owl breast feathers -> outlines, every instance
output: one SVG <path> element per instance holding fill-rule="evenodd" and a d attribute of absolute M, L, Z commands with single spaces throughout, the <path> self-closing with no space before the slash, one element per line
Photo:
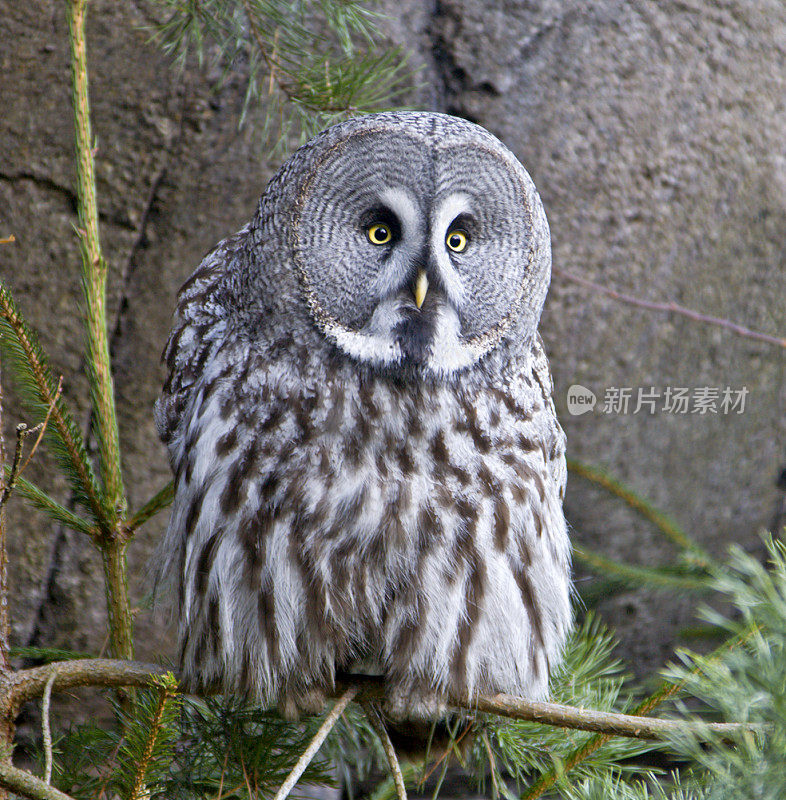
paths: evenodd
<path fill-rule="evenodd" d="M 368 672 L 384 676 L 388 712 L 397 718 L 438 716 L 449 695 L 502 692 L 542 698 L 570 626 L 570 554 L 562 503 L 565 483 L 564 437 L 551 402 L 551 378 L 537 327 L 550 275 L 550 236 L 540 200 L 527 173 L 504 145 L 478 126 L 440 114 L 405 113 L 368 116 L 333 127 L 300 149 L 271 180 L 252 222 L 216 247 L 182 288 L 165 357 L 170 373 L 157 407 L 157 423 L 175 474 L 175 501 L 158 562 L 159 582 L 178 622 L 182 676 L 187 687 L 247 694 L 292 714 L 319 710 L 338 673 Z"/>

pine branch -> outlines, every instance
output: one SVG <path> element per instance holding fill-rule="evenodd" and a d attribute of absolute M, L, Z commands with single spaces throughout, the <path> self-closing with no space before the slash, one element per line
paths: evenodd
<path fill-rule="evenodd" d="M 125 529 L 130 533 L 140 527 L 147 521 L 172 503 L 174 496 L 174 486 L 172 481 L 170 481 L 146 503 L 136 512 L 127 519 L 125 523 Z"/>
<path fill-rule="evenodd" d="M 93 538 L 97 536 L 98 532 L 95 526 L 56 501 L 37 486 L 23 478 L 17 478 L 16 493 L 24 498 L 32 505 L 42 511 L 55 521 L 77 531 L 85 534 Z"/>
<path fill-rule="evenodd" d="M 15 305 L 8 289 L 0 282 L 0 317 L 4 324 L 0 330 L 0 340 L 6 350 L 14 346 L 18 351 L 10 351 L 20 370 L 25 372 L 41 405 L 47 409 L 51 409 L 51 426 L 63 448 L 74 487 L 100 526 L 105 527 L 109 524 L 101 493 L 95 478 L 83 440 L 62 397 L 57 396 L 57 383 L 53 379 L 44 355 L 33 333 L 29 329 Z"/>
<path fill-rule="evenodd" d="M 118 429 L 115 408 L 106 319 L 106 290 L 107 266 L 100 246 L 95 176 L 94 143 L 91 130 L 85 26 L 88 0 L 72 0 L 69 4 L 69 38 L 71 49 L 71 61 L 77 161 L 77 189 L 80 245 L 82 252 L 82 274 L 86 305 L 86 319 L 88 350 L 87 359 L 106 504 L 113 529 L 119 516 L 123 514 L 125 501 L 122 480 Z"/>
<path fill-rule="evenodd" d="M 695 542 L 669 517 L 658 509 L 646 499 L 621 482 L 610 476 L 606 471 L 594 466 L 588 465 L 573 459 L 567 459 L 567 466 L 569 471 L 599 486 L 611 494 L 621 499 L 635 511 L 643 517 L 651 522 L 669 539 L 680 548 L 691 552 L 699 559 L 698 563 L 702 566 L 707 566 L 713 562 L 709 555 L 699 544 Z"/>
<path fill-rule="evenodd" d="M 779 347 L 786 348 L 786 338 L 778 337 L 752 330 L 744 326 L 724 318 L 710 316 L 687 308 L 672 302 L 667 303 L 644 300 L 601 285 L 583 277 L 554 266 L 553 273 L 565 279 L 578 284 L 616 300 L 644 309 L 678 314 L 696 321 L 721 327 L 734 333 L 739 336 Z"/>
<path fill-rule="evenodd" d="M 284 142 L 293 128 L 297 128 L 302 141 L 326 127 L 350 116 L 390 108 L 412 85 L 412 74 L 402 48 L 379 47 L 380 32 L 374 21 L 381 16 L 355 0 L 305 0 L 296 4 L 282 0 L 231 0 L 219 3 L 214 0 L 159 0 L 169 12 L 167 19 L 156 28 L 155 36 L 165 51 L 183 65 L 190 50 L 195 49 L 200 65 L 209 46 L 218 51 L 225 73 L 236 63 L 247 65 L 246 91 L 240 121 L 242 125 L 252 101 L 265 101 L 267 105 L 261 131 L 268 140 L 274 127 L 276 148 Z"/>
<path fill-rule="evenodd" d="M 613 735 L 606 733 L 599 733 L 588 740 L 570 754 L 560 765 L 546 772 L 528 788 L 520 800 L 535 800 L 551 789 L 563 775 L 565 775 L 610 740 Z M 664 680 L 656 690 L 633 709 L 633 715 L 645 715 L 679 693 L 684 685 L 684 680 L 680 681 Z M 720 659 L 728 650 L 740 645 L 755 632 L 753 628 L 742 635 L 733 637 L 710 654 L 707 658 Z"/>
<path fill-rule="evenodd" d="M 88 0 L 70 0 L 68 12 L 77 160 L 77 191 L 83 286 L 86 302 L 87 360 L 95 428 L 97 434 L 106 514 L 100 538 L 96 540 L 102 556 L 112 652 L 118 658 L 133 658 L 133 619 L 128 598 L 126 559 L 127 534 L 122 524 L 127 510 L 122 478 L 119 441 L 106 320 L 106 292 L 107 266 L 100 246 L 96 193 L 94 153 L 90 117 L 86 39 L 86 17 Z"/>
<path fill-rule="evenodd" d="M 576 559 L 603 576 L 612 576 L 626 585 L 642 585 L 658 587 L 664 589 L 685 589 L 690 591 L 707 592 L 711 590 L 711 585 L 709 577 L 703 578 L 697 577 L 694 572 L 683 570 L 679 571 L 675 569 L 642 567 L 625 563 L 608 558 L 578 544 L 573 544 L 573 553 Z"/>
<path fill-rule="evenodd" d="M 149 729 L 142 755 L 136 766 L 133 785 L 128 800 L 145 800 L 149 795 L 149 790 L 147 789 L 148 775 L 164 721 L 167 705 L 175 696 L 177 692 L 177 684 L 173 676 L 167 676 L 160 680 L 159 695 L 149 725 Z"/>

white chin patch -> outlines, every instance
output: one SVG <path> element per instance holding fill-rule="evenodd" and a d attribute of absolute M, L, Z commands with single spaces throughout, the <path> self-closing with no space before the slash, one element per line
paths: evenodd
<path fill-rule="evenodd" d="M 407 361 L 398 342 L 396 328 L 403 318 L 400 305 L 395 299 L 378 305 L 370 321 L 360 331 L 354 331 L 336 323 L 326 326 L 324 332 L 343 352 L 359 361 L 377 366 L 403 365 Z M 482 346 L 465 343 L 460 337 L 460 323 L 456 311 L 448 305 L 443 305 L 438 309 L 434 335 L 431 341 L 431 353 L 423 366 L 426 371 L 440 377 L 445 377 L 472 364 L 484 354 Z"/>
<path fill-rule="evenodd" d="M 394 332 L 396 327 L 402 318 L 399 303 L 392 299 L 382 303 L 377 307 L 368 323 L 359 331 L 351 330 L 335 322 L 326 326 L 324 332 L 342 351 L 362 362 L 380 366 L 386 366 L 402 362 L 402 352 Z"/>
<path fill-rule="evenodd" d="M 445 376 L 469 366 L 479 359 L 483 354 L 483 350 L 480 346 L 467 343 L 460 338 L 460 322 L 456 312 L 451 306 L 443 305 L 439 308 L 434 338 L 432 342 L 432 351 L 427 363 L 428 370 L 438 375 Z"/>

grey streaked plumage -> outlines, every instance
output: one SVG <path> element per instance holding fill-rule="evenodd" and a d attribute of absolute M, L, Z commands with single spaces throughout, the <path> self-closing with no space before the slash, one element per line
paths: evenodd
<path fill-rule="evenodd" d="M 480 690 L 542 697 L 570 625 L 568 539 L 561 504 L 565 484 L 564 437 L 554 413 L 548 364 L 536 329 L 550 277 L 550 238 L 543 208 L 529 176 L 502 143 L 477 125 L 436 113 L 389 113 L 359 118 L 331 128 L 296 152 L 269 184 L 253 221 L 210 253 L 180 292 L 174 327 L 165 354 L 170 374 L 156 409 L 159 431 L 170 452 L 177 493 L 160 560 L 161 580 L 172 588 L 186 684 L 249 693 L 266 703 L 277 702 L 288 712 L 317 710 L 337 671 L 375 670 L 387 677 L 389 713 L 397 717 L 437 715 L 446 693 Z M 415 302 L 412 289 L 420 270 L 429 281 L 421 308 Z M 372 238 L 374 220 L 382 220 L 391 241 L 379 245 Z M 445 237 L 459 230 L 469 243 L 460 251 L 449 248 Z"/>

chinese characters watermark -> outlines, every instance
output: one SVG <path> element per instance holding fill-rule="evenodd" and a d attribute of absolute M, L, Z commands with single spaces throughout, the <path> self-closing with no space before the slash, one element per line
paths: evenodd
<path fill-rule="evenodd" d="M 743 414 L 745 409 L 749 388 L 715 387 L 676 387 L 668 386 L 662 389 L 653 386 L 645 387 L 608 387 L 605 391 L 602 403 L 597 410 L 605 414 L 638 414 L 653 415 L 657 413 L 678 414 Z M 567 395 L 567 407 L 570 414 L 579 415 L 592 411 L 597 403 L 596 394 L 578 383 L 569 387 Z"/>

